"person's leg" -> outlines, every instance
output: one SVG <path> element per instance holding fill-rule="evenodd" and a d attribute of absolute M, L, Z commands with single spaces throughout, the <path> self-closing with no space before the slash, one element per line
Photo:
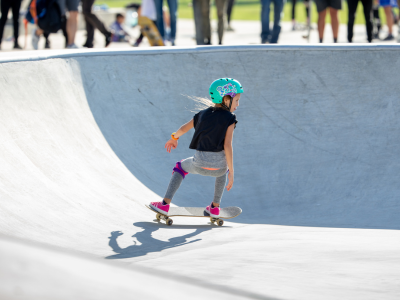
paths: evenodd
<path fill-rule="evenodd" d="M 393 20 L 392 9 L 390 5 L 386 6 L 384 6 L 384 10 L 385 12 L 386 18 L 389 34 L 389 36 L 393 36 L 392 35 Z"/>
<path fill-rule="evenodd" d="M 66 23 L 67 25 L 67 20 L 65 16 L 63 16 L 62 19 L 61 27 L 63 34 L 65 38 L 65 47 L 67 47 L 68 43 L 68 38 L 67 27 Z"/>
<path fill-rule="evenodd" d="M 197 174 L 196 169 L 193 165 L 193 157 L 191 157 L 176 163 L 175 167 L 173 169 L 173 173 L 168 187 L 163 200 L 168 204 L 170 204 L 176 192 L 179 188 L 183 180 L 188 173 L 195 174 Z"/>
<path fill-rule="evenodd" d="M 320 42 L 322 43 L 323 39 L 325 25 L 326 9 L 318 13 L 318 30 Z"/>
<path fill-rule="evenodd" d="M 178 1 L 176 0 L 167 0 L 170 14 L 170 16 L 171 40 L 172 44 L 174 45 L 175 40 L 176 36 L 177 24 L 178 3 Z"/>
<path fill-rule="evenodd" d="M 227 177 L 227 173 L 226 173 L 221 176 L 217 177 L 216 178 L 215 183 L 215 187 L 213 203 L 214 206 L 219 207 L 221 202 L 222 196 L 226 185 Z"/>
<path fill-rule="evenodd" d="M 89 20 L 86 16 L 84 16 L 85 22 L 85 26 L 87 34 L 86 39 L 86 41 L 83 46 L 89 48 L 93 48 L 94 44 L 94 35 L 95 29 L 91 22 Z"/>
<path fill-rule="evenodd" d="M 163 0 L 154 0 L 154 3 L 156 8 L 157 20 L 156 19 L 157 28 L 163 40 L 165 37 L 164 23 L 163 12 Z"/>
<path fill-rule="evenodd" d="M 273 0 L 274 4 L 274 23 L 272 32 L 271 37 L 270 43 L 273 44 L 277 43 L 281 29 L 280 23 L 280 19 L 283 7 L 283 0 Z"/>
<path fill-rule="evenodd" d="M 19 32 L 19 13 L 21 5 L 21 1 L 19 0 L 13 0 L 12 3 L 13 24 L 14 34 L 14 48 L 23 49 L 19 46 L 18 42 Z"/>
<path fill-rule="evenodd" d="M 270 4 L 271 4 L 270 0 L 261 0 L 262 7 L 261 12 L 261 19 L 262 27 L 261 38 L 261 42 L 264 43 L 269 42 L 270 27 L 269 23 L 270 9 Z"/>
<path fill-rule="evenodd" d="M 352 42 L 353 32 L 354 23 L 356 10 L 357 10 L 358 2 L 360 0 L 349 0 L 347 1 L 348 5 L 348 42 L 350 43 Z"/>
<path fill-rule="evenodd" d="M 75 38 L 77 30 L 78 16 L 78 11 L 70 11 L 69 14 L 69 16 L 67 20 L 67 27 L 68 41 L 68 45 L 74 45 L 75 43 Z"/>
<path fill-rule="evenodd" d="M 222 42 L 223 35 L 224 29 L 224 16 L 225 0 L 215 0 L 217 10 L 218 22 L 218 31 L 219 43 L 221 46 Z"/>
<path fill-rule="evenodd" d="M 331 24 L 332 29 L 333 33 L 334 40 L 335 44 L 337 42 L 339 27 L 338 10 L 331 7 L 328 9 L 330 10 Z"/>
<path fill-rule="evenodd" d="M 82 0 L 82 9 L 86 22 L 88 22 L 93 26 L 91 27 L 97 28 L 107 39 L 107 37 L 111 37 L 111 31 L 107 30 L 103 23 L 98 19 L 96 15 L 92 13 L 92 7 L 95 1 L 96 0 Z"/>
<path fill-rule="evenodd" d="M 0 27 L 0 44 L 1 44 L 3 36 L 4 28 L 7 21 L 8 16 L 8 12 L 11 7 L 11 0 L 1 0 L 0 2 L 1 6 L 1 10 Z"/>
<path fill-rule="evenodd" d="M 366 26 L 367 36 L 368 42 L 372 42 L 372 38 L 373 26 L 371 18 L 373 0 L 361 0 L 363 5 L 364 14 L 366 22 Z"/>
<path fill-rule="evenodd" d="M 67 26 L 68 42 L 68 46 L 76 47 L 75 44 L 75 38 L 78 26 L 78 10 L 79 0 L 66 0 L 66 7 L 69 12 L 69 15 L 67 21 Z"/>
<path fill-rule="evenodd" d="M 204 45 L 203 25 L 202 24 L 202 4 L 203 0 L 193 0 L 193 9 L 195 26 L 196 34 L 196 41 L 197 45 Z"/>
<path fill-rule="evenodd" d="M 309 10 L 310 5 L 310 1 L 308 0 L 304 0 L 304 4 L 306 13 L 307 21 L 307 26 L 311 25 L 310 24 L 310 8 Z"/>
<path fill-rule="evenodd" d="M 229 27 L 231 19 L 232 11 L 234 5 L 234 1 L 236 0 L 227 0 L 226 7 L 227 21 L 228 27 Z"/>
<path fill-rule="evenodd" d="M 376 1 L 378 0 L 373 0 L 375 1 L 373 7 L 373 14 L 372 12 L 373 18 L 373 24 L 375 28 L 374 31 L 374 37 L 375 39 L 379 39 L 379 35 L 381 27 L 381 22 L 379 14 L 379 0 L 377 4 Z"/>
<path fill-rule="evenodd" d="M 292 9 L 291 13 L 292 17 L 292 30 L 295 30 L 296 28 L 295 13 L 296 2 L 297 2 L 296 0 L 292 0 Z"/>
<path fill-rule="evenodd" d="M 211 44 L 211 34 L 210 15 L 210 0 L 202 0 L 202 29 L 204 37 L 205 44 Z"/>
<path fill-rule="evenodd" d="M 50 49 L 50 44 L 49 37 L 50 33 L 46 31 L 45 32 L 44 30 L 43 35 L 45 39 L 45 49 Z"/>

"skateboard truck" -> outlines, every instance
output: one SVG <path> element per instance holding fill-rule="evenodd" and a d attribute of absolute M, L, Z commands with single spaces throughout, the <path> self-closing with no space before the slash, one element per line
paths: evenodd
<path fill-rule="evenodd" d="M 168 226 L 171 226 L 173 224 L 173 220 L 167 216 L 164 215 L 160 213 L 157 213 L 156 218 L 158 221 L 163 220 L 165 221 Z"/>
<path fill-rule="evenodd" d="M 162 220 L 166 222 L 166 225 L 171 226 L 173 224 L 173 220 L 169 217 L 160 213 L 158 213 L 156 214 L 156 218 L 159 222 L 160 221 Z M 219 226 L 223 226 L 224 222 L 222 219 L 210 217 L 210 220 L 212 224 L 217 224 Z"/>

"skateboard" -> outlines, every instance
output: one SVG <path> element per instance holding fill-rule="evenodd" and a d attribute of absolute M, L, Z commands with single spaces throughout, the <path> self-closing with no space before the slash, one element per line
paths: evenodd
<path fill-rule="evenodd" d="M 173 221 L 171 217 L 179 216 L 184 217 L 205 217 L 210 218 L 211 223 L 216 224 L 221 227 L 224 223 L 224 219 L 230 219 L 236 217 L 242 213 L 242 209 L 238 207 L 229 207 L 221 208 L 219 217 L 217 218 L 210 217 L 210 215 L 205 212 L 205 207 L 170 207 L 168 214 L 162 214 L 152 208 L 148 205 L 145 205 L 147 208 L 156 213 L 156 217 L 158 221 L 164 220 L 168 226 L 172 225 Z"/>
<path fill-rule="evenodd" d="M 138 22 L 141 27 L 141 31 L 143 35 L 147 37 L 151 46 L 165 46 L 162 37 L 161 37 L 157 28 L 153 22 L 153 21 L 149 19 L 150 18 L 144 16 L 140 16 Z"/>

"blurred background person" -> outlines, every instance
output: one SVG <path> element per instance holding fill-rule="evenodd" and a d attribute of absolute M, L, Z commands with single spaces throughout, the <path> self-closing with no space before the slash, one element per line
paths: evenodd
<path fill-rule="evenodd" d="M 399 9 L 398 24 L 398 29 L 397 42 L 400 43 L 400 0 L 397 0 L 397 4 Z"/>
<path fill-rule="evenodd" d="M 78 27 L 78 9 L 80 1 L 81 0 L 61 0 L 62 3 L 60 3 L 62 15 L 66 15 L 65 11 L 68 11 L 68 16 L 66 24 L 68 39 L 68 43 L 67 48 L 72 49 L 74 49 L 78 48 L 75 43 L 75 38 Z"/>
<path fill-rule="evenodd" d="M 317 8 L 318 14 L 318 27 L 319 37 L 320 43 L 322 43 L 324 34 L 325 25 L 325 21 L 327 9 L 329 9 L 331 20 L 331 25 L 334 39 L 334 43 L 337 43 L 339 27 L 338 12 L 342 7 L 342 0 L 315 0 Z"/>
<path fill-rule="evenodd" d="M 204 35 L 205 30 L 204 27 L 205 27 L 203 18 L 203 14 L 202 10 L 205 9 L 206 4 L 205 2 L 207 1 L 199 0 L 193 0 L 192 4 L 193 10 L 196 38 L 196 44 L 199 45 L 204 45 L 205 43 L 205 33 Z"/>
<path fill-rule="evenodd" d="M 176 0 L 167 0 L 169 10 L 170 20 L 170 40 L 173 47 L 175 45 L 176 31 L 177 13 L 178 5 L 178 1 Z M 164 21 L 163 4 L 163 0 L 154 0 L 155 5 L 156 9 L 157 20 L 156 21 L 157 27 L 162 38 L 163 38 L 164 41 L 166 38 L 165 26 Z"/>
<path fill-rule="evenodd" d="M 379 14 L 379 0 L 374 0 L 373 7 L 373 11 L 372 15 L 373 17 L 373 28 L 374 26 L 373 33 L 373 38 L 375 39 L 379 39 L 379 35 L 381 27 L 381 20 Z"/>
<path fill-rule="evenodd" d="M 235 0 L 227 0 L 226 3 L 226 12 L 227 22 L 226 31 L 233 31 L 233 29 L 230 24 L 232 12 Z"/>
<path fill-rule="evenodd" d="M 156 11 L 154 0 L 142 0 L 142 3 L 138 9 L 138 13 L 139 17 L 142 16 L 146 17 L 153 21 L 154 25 L 156 25 L 157 16 Z M 142 41 L 144 37 L 143 33 L 141 31 L 140 35 L 136 41 L 133 45 L 134 47 L 138 47 Z"/>
<path fill-rule="evenodd" d="M 294 31 L 297 29 L 296 26 L 296 17 L 295 19 L 296 13 L 296 6 L 297 0 L 292 0 L 292 31 Z M 306 25 L 307 27 L 310 26 L 310 22 L 309 5 L 310 1 L 308 0 L 304 0 L 303 2 L 305 7 L 306 15 Z"/>
<path fill-rule="evenodd" d="M 392 5 L 393 7 L 397 6 L 396 0 L 380 0 L 380 7 L 381 5 L 384 9 L 388 29 L 388 33 L 387 37 L 382 40 L 385 41 L 389 41 L 394 40 L 394 37 L 392 31 L 393 30 L 394 18 L 392 11 Z"/>
<path fill-rule="evenodd" d="M 212 45 L 211 38 L 212 34 L 211 30 L 210 15 L 210 0 L 194 0 L 193 3 L 196 31 L 196 39 L 198 45 Z M 221 45 L 223 37 L 224 29 L 225 0 L 215 0 L 215 4 L 217 9 L 218 25 L 218 44 Z M 198 38 L 197 36 L 201 34 Z"/>
<path fill-rule="evenodd" d="M 112 42 L 128 42 L 130 36 L 128 32 L 123 28 L 123 25 L 125 21 L 125 16 L 119 13 L 116 14 L 116 19 L 110 26 L 111 31 L 112 35 Z"/>
<path fill-rule="evenodd" d="M 261 43 L 264 44 L 269 43 L 273 44 L 278 42 L 279 35 L 281 30 L 280 21 L 281 14 L 283 7 L 283 0 L 261 0 L 262 7 L 261 14 L 262 29 L 261 36 Z M 271 2 L 274 3 L 274 22 L 272 32 L 270 32 L 270 8 Z"/>
<path fill-rule="evenodd" d="M 111 42 L 111 36 L 112 36 L 111 32 L 107 30 L 103 23 L 98 19 L 96 15 L 92 13 L 92 7 L 95 1 L 96 0 L 82 0 L 82 10 L 84 17 L 86 25 L 87 37 L 86 41 L 83 46 L 89 48 L 93 48 L 94 34 L 94 30 L 97 29 L 104 35 L 105 39 L 105 47 L 108 47 Z"/>
<path fill-rule="evenodd" d="M 350 43 L 352 42 L 353 34 L 353 30 L 356 12 L 357 10 L 358 2 L 361 1 L 363 6 L 363 10 L 366 24 L 367 38 L 368 42 L 370 43 L 372 42 L 373 26 L 371 18 L 372 14 L 372 12 L 373 0 L 347 0 L 348 6 L 348 42 Z"/>
<path fill-rule="evenodd" d="M 21 0 L 1 0 L 1 8 L 0 29 L 0 51 L 1 49 L 1 44 L 3 36 L 5 24 L 6 24 L 8 17 L 8 13 L 11 8 L 12 11 L 13 19 L 14 41 L 14 49 L 22 49 L 19 44 L 18 42 L 19 32 L 19 13 L 21 5 Z"/>

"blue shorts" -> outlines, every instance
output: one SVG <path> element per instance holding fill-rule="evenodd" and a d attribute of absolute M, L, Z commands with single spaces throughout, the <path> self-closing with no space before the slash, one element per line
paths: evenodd
<path fill-rule="evenodd" d="M 379 0 L 379 2 L 380 6 L 385 7 L 383 6 L 388 6 L 397 7 L 397 1 L 395 0 Z"/>

